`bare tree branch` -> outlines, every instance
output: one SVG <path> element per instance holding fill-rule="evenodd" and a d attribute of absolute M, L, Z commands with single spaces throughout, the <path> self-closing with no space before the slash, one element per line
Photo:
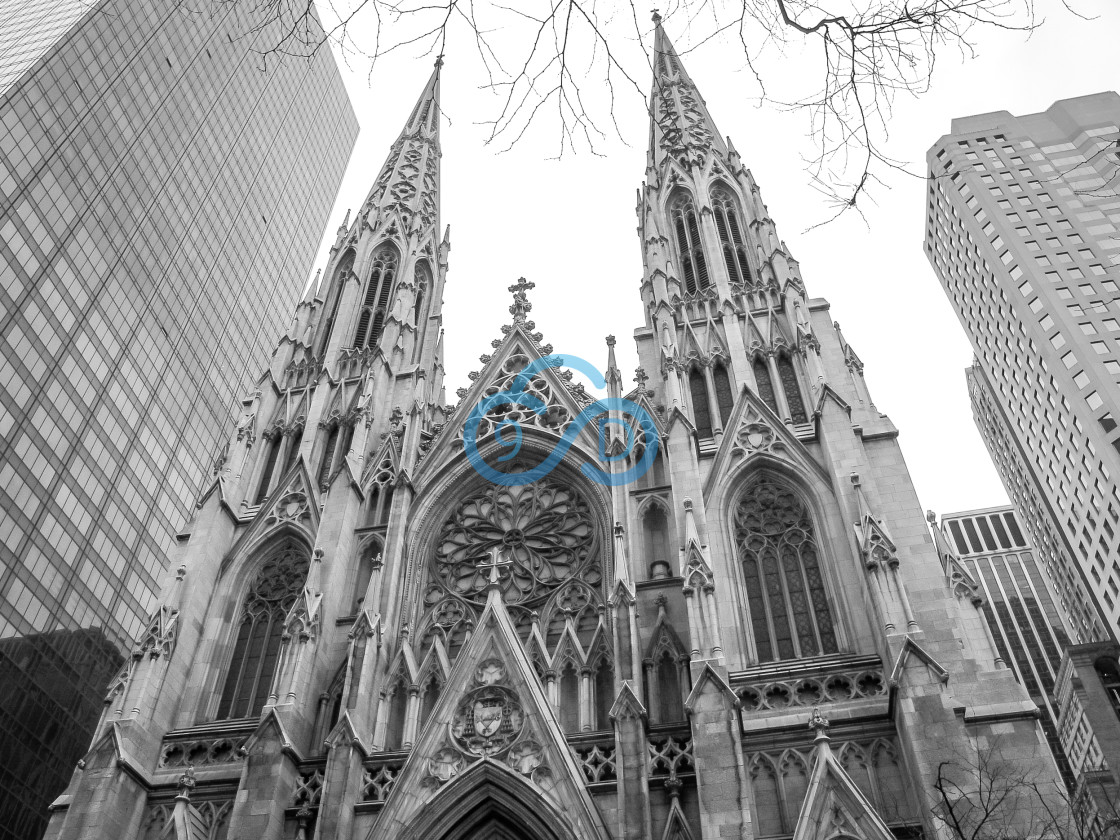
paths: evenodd
<path fill-rule="evenodd" d="M 982 28 L 1032 32 L 1040 23 L 1033 0 L 666 0 L 664 24 L 683 37 L 681 55 L 703 48 L 728 47 L 750 73 L 755 86 L 744 97 L 763 105 L 806 114 L 813 152 L 803 157 L 812 183 L 832 208 L 831 219 L 858 208 L 861 198 L 899 174 L 923 177 L 884 152 L 897 95 L 919 96 L 927 91 L 940 53 L 948 49 L 965 58 L 973 56 L 975 34 Z M 265 54 L 309 55 L 331 42 L 348 61 L 356 57 L 369 61 L 371 74 L 379 59 L 401 51 L 431 58 L 450 49 L 469 49 L 480 57 L 483 73 L 479 87 L 496 95 L 494 112 L 480 121 L 489 128 L 487 142 L 506 152 L 538 124 L 555 133 L 558 157 L 584 149 L 597 154 L 606 134 L 599 126 L 609 119 L 612 133 L 625 141 L 615 115 L 620 95 L 646 97 L 638 80 L 653 68 L 646 46 L 653 28 L 642 25 L 633 0 L 319 0 L 320 23 L 312 0 L 210 0 L 212 4 L 250 3 L 256 25 L 253 35 L 269 32 L 273 41 L 262 48 Z M 808 47 L 816 51 L 818 64 L 810 89 L 790 94 L 785 62 Z M 1078 16 L 1074 0 L 1055 0 L 1054 7 Z"/>

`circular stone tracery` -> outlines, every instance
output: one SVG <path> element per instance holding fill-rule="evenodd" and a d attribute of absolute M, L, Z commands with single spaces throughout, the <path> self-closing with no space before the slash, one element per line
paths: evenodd
<path fill-rule="evenodd" d="M 599 579 L 596 530 L 588 501 L 572 487 L 548 478 L 525 486 L 489 486 L 463 500 L 445 521 L 440 532 L 431 575 L 441 586 L 466 600 L 481 604 L 490 571 L 478 565 L 487 562 L 496 547 L 508 565 L 501 568 L 501 585 L 505 602 L 529 607 L 542 603 L 556 587 L 575 576 L 595 586 Z"/>

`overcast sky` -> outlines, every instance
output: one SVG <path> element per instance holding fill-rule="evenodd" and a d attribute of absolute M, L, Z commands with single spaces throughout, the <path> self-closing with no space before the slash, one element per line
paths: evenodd
<path fill-rule="evenodd" d="M 599 157 L 584 150 L 556 159 L 557 123 L 543 121 L 509 151 L 485 142 L 498 102 L 479 86 L 486 80 L 473 47 L 459 30 L 452 32 L 442 79 L 442 219 L 452 230 L 444 315 L 449 402 L 509 319 L 507 286 L 523 275 L 536 283 L 532 316 L 555 352 L 577 355 L 605 368 L 605 335 L 614 334 L 627 388 L 636 360 L 631 332 L 643 323 L 639 294 L 642 266 L 634 209 L 645 166 L 648 120 L 643 99 L 621 84 L 614 114 L 622 135 L 599 142 Z M 754 175 L 779 233 L 800 263 L 810 297 L 825 297 L 846 338 L 859 354 L 876 406 L 894 421 L 922 505 L 940 514 L 1006 503 L 1007 497 L 971 418 L 963 371 L 973 357 L 969 343 L 923 253 L 924 180 L 896 173 L 862 204 L 867 222 L 853 214 L 809 231 L 832 212 L 805 172 L 805 158 L 813 154 L 807 115 L 758 105 L 758 88 L 735 44 L 715 39 L 694 47 L 682 20 L 667 16 L 666 27 L 722 134 L 729 135 Z M 1047 20 L 1033 35 L 989 29 L 974 29 L 975 58 L 945 50 L 940 54 L 929 93 L 895 100 L 887 150 L 920 175 L 926 150 L 949 129 L 953 117 L 1000 110 L 1022 115 L 1045 110 L 1053 101 L 1120 87 L 1117 40 L 1120 29 L 1120 4 L 1114 0 L 1069 0 L 1093 21 L 1080 20 L 1063 9 L 1061 0 L 1037 0 Z M 418 48 L 379 59 L 371 74 L 368 60 L 351 57 L 341 68 L 361 129 L 317 266 L 321 266 L 346 210 L 360 206 L 431 70 L 431 59 Z M 779 93 L 815 84 L 818 51 L 794 48 L 768 56 L 766 81 Z M 601 78 L 587 92 L 604 115 Z M 650 71 L 637 68 L 643 96 L 649 95 Z M 645 48 L 652 48 L 651 27 L 644 16 Z M 356 28 L 353 36 L 361 44 L 367 31 Z"/>

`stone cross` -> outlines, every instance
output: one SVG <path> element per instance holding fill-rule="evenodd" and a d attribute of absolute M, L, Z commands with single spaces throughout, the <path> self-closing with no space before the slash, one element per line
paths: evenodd
<path fill-rule="evenodd" d="M 509 313 L 517 318 L 524 318 L 532 308 L 532 304 L 528 301 L 527 292 L 535 288 L 535 283 L 528 281 L 522 276 L 516 283 L 509 286 L 507 290 L 513 294 L 514 301 L 509 308 Z"/>
<path fill-rule="evenodd" d="M 502 559 L 500 549 L 496 547 L 491 550 L 488 561 L 481 561 L 477 564 L 477 568 L 485 573 L 488 569 L 489 586 L 497 586 L 500 584 L 500 574 L 503 567 L 512 566 L 512 561 L 508 559 Z"/>

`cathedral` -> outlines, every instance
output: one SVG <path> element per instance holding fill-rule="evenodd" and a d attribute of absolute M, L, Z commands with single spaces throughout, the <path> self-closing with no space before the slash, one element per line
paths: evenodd
<path fill-rule="evenodd" d="M 656 16 L 648 160 L 637 208 L 645 321 L 634 331 L 641 368 L 627 387 L 608 336 L 603 354 L 606 401 L 593 401 L 530 319 L 532 283 L 514 283 L 508 321 L 453 406 L 445 400 L 441 307 L 451 242 L 440 221 L 439 61 L 362 207 L 339 230 L 321 281 L 312 284 L 242 411 L 177 547 L 158 606 L 108 693 L 94 742 L 51 810 L 50 840 L 789 840 L 953 838 L 933 784 L 945 767 L 997 751 L 1002 766 L 1051 786 L 1058 776 L 1029 697 L 999 657 L 981 614 L 982 601 L 966 570 L 941 566 L 899 448 L 897 429 L 872 401 L 858 356 L 833 322 L 827 301 L 812 297 L 733 144 L 721 135 Z"/>

